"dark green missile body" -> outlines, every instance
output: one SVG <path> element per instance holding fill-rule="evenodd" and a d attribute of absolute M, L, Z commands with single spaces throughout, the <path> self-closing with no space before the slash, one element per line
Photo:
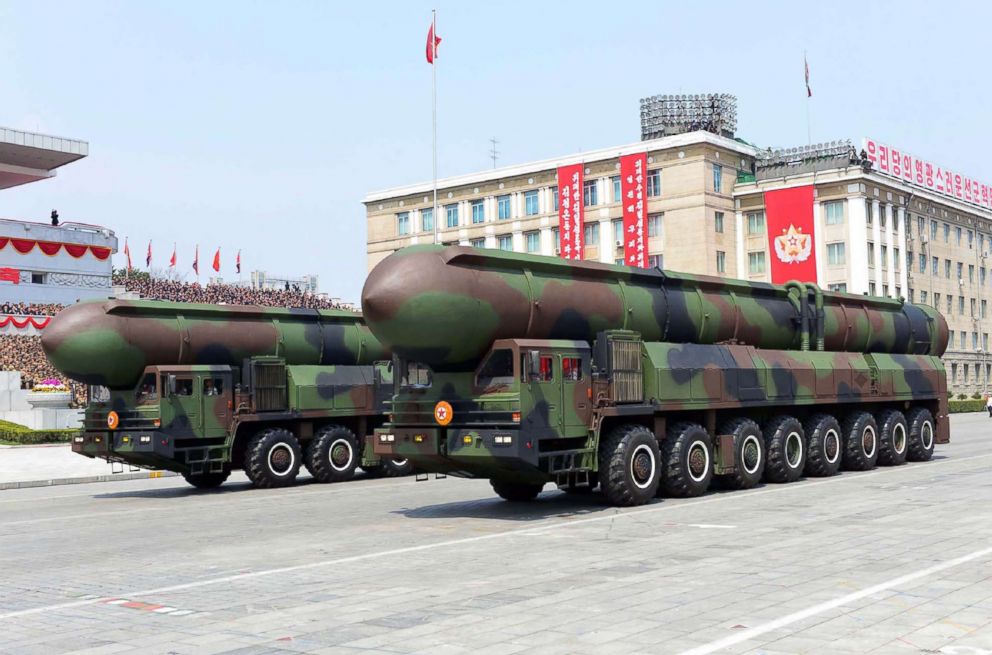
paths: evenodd
<path fill-rule="evenodd" d="M 350 479 L 356 467 L 392 475 L 409 471 L 405 463 L 378 459 L 367 446 L 372 430 L 384 421 L 385 402 L 391 390 L 391 356 L 371 334 L 359 314 L 343 311 L 211 305 L 154 301 L 105 300 L 80 303 L 60 312 L 42 334 L 42 345 L 51 362 L 71 379 L 92 385 L 82 434 L 72 446 L 80 454 L 149 468 L 179 471 L 195 486 L 208 487 L 222 483 L 232 469 L 243 468 L 256 486 L 279 486 L 293 482 L 302 463 L 321 482 Z"/>
<path fill-rule="evenodd" d="M 401 359 L 401 371 L 426 365 L 434 372 L 429 384 L 397 380 L 390 423 L 379 431 L 376 453 L 409 457 L 422 469 L 493 480 L 497 493 L 511 500 L 534 496 L 549 480 L 568 490 L 598 486 L 616 504 L 644 503 L 660 488 L 677 495 L 702 494 L 714 474 L 748 487 L 762 480 L 781 481 L 836 472 L 839 467 L 862 468 L 930 457 L 934 444 L 948 441 L 946 381 L 941 360 L 949 335 L 946 321 L 935 309 L 896 300 L 823 292 L 815 285 L 796 282 L 777 285 L 460 247 L 416 246 L 391 254 L 370 273 L 362 294 L 363 311 L 372 333 Z"/>

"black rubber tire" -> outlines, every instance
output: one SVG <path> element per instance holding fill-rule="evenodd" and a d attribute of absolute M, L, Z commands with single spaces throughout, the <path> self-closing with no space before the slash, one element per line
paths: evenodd
<path fill-rule="evenodd" d="M 661 442 L 661 453 L 663 469 L 661 488 L 666 495 L 677 497 L 693 497 L 702 495 L 707 491 L 713 478 L 713 454 L 712 439 L 706 430 L 700 424 L 689 422 L 680 422 L 668 427 L 666 438 Z M 703 462 L 698 459 L 698 453 L 706 454 Z"/>
<path fill-rule="evenodd" d="M 326 483 L 345 481 L 353 478 L 361 457 L 357 436 L 349 429 L 339 425 L 328 425 L 320 428 L 308 444 L 305 455 L 305 462 L 307 469 L 317 482 Z"/>
<path fill-rule="evenodd" d="M 253 485 L 258 488 L 271 488 L 287 486 L 295 481 L 303 458 L 299 443 L 292 433 L 282 428 L 266 428 L 252 438 L 246 450 L 244 467 L 246 474 Z M 288 466 L 282 469 L 274 469 L 270 455 L 280 446 L 284 447 L 280 450 L 290 453 L 291 458 Z"/>
<path fill-rule="evenodd" d="M 198 489 L 214 489 L 222 485 L 229 477 L 231 472 L 226 466 L 223 472 L 202 473 L 198 474 L 183 473 L 182 475 L 186 482 Z"/>
<path fill-rule="evenodd" d="M 787 483 L 796 481 L 802 476 L 807 458 L 806 438 L 803 427 L 799 420 L 792 416 L 782 415 L 770 419 L 765 425 L 763 431 L 766 446 L 767 458 L 764 474 L 765 480 L 775 483 Z"/>
<path fill-rule="evenodd" d="M 869 412 L 854 412 L 846 417 L 843 426 L 844 443 L 843 466 L 845 470 L 858 471 L 865 471 L 873 469 L 877 463 L 878 453 L 878 427 L 874 418 Z M 870 440 L 870 450 L 866 443 L 869 429 L 871 431 Z"/>
<path fill-rule="evenodd" d="M 804 431 L 806 436 L 807 456 L 804 472 L 806 476 L 817 477 L 827 477 L 835 475 L 840 471 L 843 454 L 843 439 L 841 426 L 835 417 L 827 414 L 815 414 L 807 419 L 804 424 Z"/>
<path fill-rule="evenodd" d="M 603 494 L 613 506 L 633 506 L 645 504 L 655 497 L 659 485 L 661 464 L 657 439 L 651 430 L 639 424 L 624 424 L 613 428 L 599 446 L 599 483 Z"/>
<path fill-rule="evenodd" d="M 543 484 L 530 483 L 502 480 L 492 479 L 490 483 L 495 493 L 505 500 L 511 502 L 531 502 L 540 494 L 543 488 Z"/>
<path fill-rule="evenodd" d="M 936 429 L 933 417 L 930 411 L 921 407 L 915 407 L 910 410 L 907 416 L 907 421 L 909 429 L 907 456 L 908 461 L 929 461 L 933 455 L 936 435 Z"/>
<path fill-rule="evenodd" d="M 876 417 L 876 421 L 879 427 L 879 450 L 877 464 L 884 466 L 894 466 L 904 464 L 908 455 L 909 432 L 906 420 L 902 412 L 892 409 L 888 409 L 880 412 Z"/>
<path fill-rule="evenodd" d="M 413 473 L 413 463 L 408 459 L 382 459 L 378 467 L 379 468 L 378 475 L 382 477 L 389 477 L 387 478 L 407 476 Z"/>
<path fill-rule="evenodd" d="M 751 419 L 742 417 L 730 420 L 718 431 L 720 435 L 733 435 L 734 442 L 735 472 L 719 476 L 720 482 L 730 488 L 737 489 L 745 489 L 752 488 L 761 482 L 767 460 L 765 443 L 759 425 Z"/>

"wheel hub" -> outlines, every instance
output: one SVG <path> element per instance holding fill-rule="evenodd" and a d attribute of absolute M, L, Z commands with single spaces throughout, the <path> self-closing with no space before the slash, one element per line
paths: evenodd
<path fill-rule="evenodd" d="M 633 459 L 631 469 L 636 482 L 640 485 L 646 484 L 650 479 L 653 468 L 653 462 L 650 454 L 642 450 L 637 453 Z"/>
<path fill-rule="evenodd" d="M 792 468 L 797 468 L 801 462 L 802 456 L 802 440 L 798 433 L 793 432 L 789 434 L 786 440 L 786 457 L 788 465 Z"/>
<path fill-rule="evenodd" d="M 706 461 L 707 459 L 706 454 L 701 447 L 695 447 L 690 452 L 688 460 L 690 473 L 694 479 L 700 479 L 705 473 Z"/>
<path fill-rule="evenodd" d="M 825 436 L 823 444 L 824 453 L 828 461 L 833 462 L 837 459 L 839 452 L 839 436 L 832 430 Z"/>
<path fill-rule="evenodd" d="M 874 430 L 869 427 L 863 431 L 862 438 L 862 444 L 863 452 L 867 457 L 871 457 L 874 453 L 875 449 L 875 435 Z"/>
<path fill-rule="evenodd" d="M 274 472 L 281 475 L 287 472 L 292 464 L 293 458 L 292 454 L 286 446 L 282 445 L 278 445 L 271 450 L 269 457 L 270 466 Z"/>
<path fill-rule="evenodd" d="M 742 463 L 745 470 L 749 473 L 755 472 L 760 462 L 760 449 L 755 439 L 748 439 L 743 446 L 742 459 Z"/>
<path fill-rule="evenodd" d="M 334 444 L 331 450 L 330 457 L 331 461 L 336 467 L 340 468 L 345 466 L 349 463 L 351 455 L 350 448 L 344 443 L 339 442 Z"/>

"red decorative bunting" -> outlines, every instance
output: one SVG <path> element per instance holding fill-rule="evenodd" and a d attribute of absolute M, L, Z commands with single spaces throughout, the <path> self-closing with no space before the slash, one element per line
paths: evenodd
<path fill-rule="evenodd" d="M 37 246 L 43 253 L 49 256 L 55 256 L 64 248 L 67 253 L 74 258 L 78 259 L 84 256 L 88 250 L 96 258 L 101 261 L 105 261 L 111 254 L 111 248 L 96 246 L 88 246 L 84 244 L 76 244 L 12 238 L 13 237 L 0 237 L 0 250 L 2 250 L 10 243 L 16 251 L 22 254 L 28 254 Z"/>
<path fill-rule="evenodd" d="M 29 325 L 39 330 L 44 329 L 51 321 L 52 316 L 25 316 L 20 319 L 13 315 L 7 315 L 0 318 L 0 329 L 12 323 L 16 329 L 23 329 Z"/>

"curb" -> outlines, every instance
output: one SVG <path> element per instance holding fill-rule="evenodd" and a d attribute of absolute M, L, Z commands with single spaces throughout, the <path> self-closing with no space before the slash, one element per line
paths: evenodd
<path fill-rule="evenodd" d="M 170 471 L 142 471 L 144 472 L 109 474 L 79 477 L 49 479 L 26 481 L 0 482 L 0 491 L 14 489 L 20 489 L 63 485 L 132 480 L 139 479 L 152 479 L 178 476 L 180 474 Z"/>

